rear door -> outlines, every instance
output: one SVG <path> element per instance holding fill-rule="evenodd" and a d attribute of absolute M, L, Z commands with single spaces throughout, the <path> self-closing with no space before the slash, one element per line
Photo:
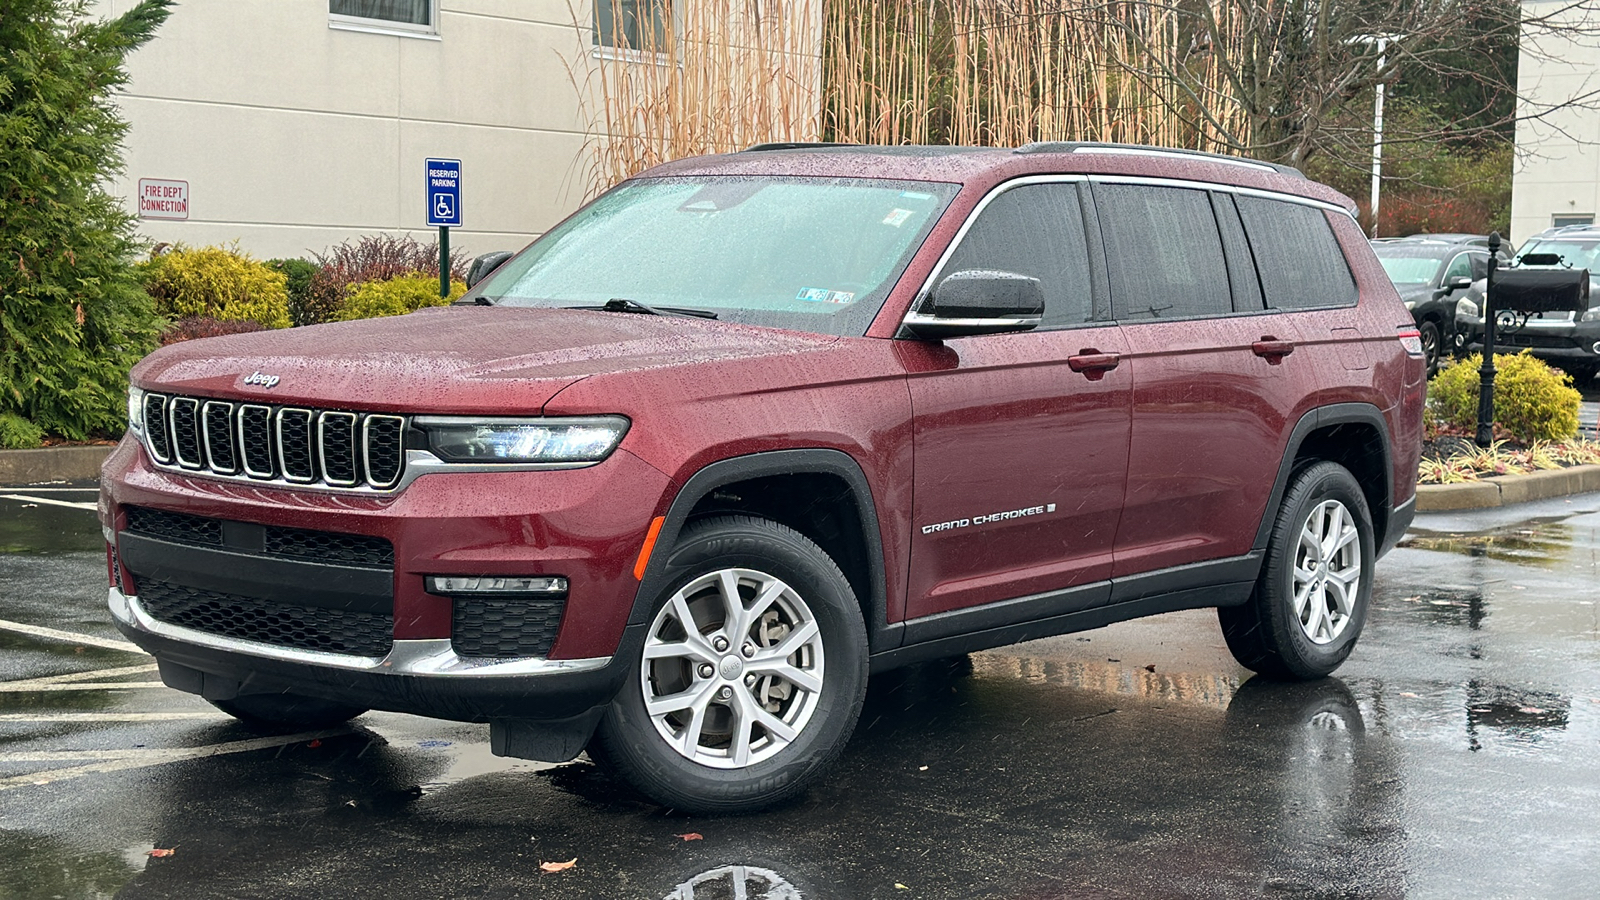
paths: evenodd
<path fill-rule="evenodd" d="M 1107 580 L 1111 576 L 1113 543 L 1122 504 L 1129 433 L 1130 368 L 1120 360 L 1124 347 L 1121 329 L 1107 322 L 1103 278 L 1091 274 L 1081 181 L 1028 179 L 1005 187 L 982 206 L 934 278 L 972 269 L 1002 270 L 1040 279 L 1045 295 L 1044 323 L 1027 333 L 896 343 L 906 368 L 914 413 L 914 521 L 906 615 L 912 618 Z M 1048 602 L 1052 613 L 1105 602 L 1104 587 Z"/>
<path fill-rule="evenodd" d="M 1248 553 L 1271 490 L 1302 388 L 1306 357 L 1297 350 L 1302 337 L 1290 314 L 1265 308 L 1257 266 L 1246 243 L 1233 195 L 1194 186 L 1109 179 L 1094 186 L 1105 242 L 1114 314 L 1124 330 L 1135 375 L 1127 498 L 1116 542 L 1115 574 L 1117 578 Z"/>

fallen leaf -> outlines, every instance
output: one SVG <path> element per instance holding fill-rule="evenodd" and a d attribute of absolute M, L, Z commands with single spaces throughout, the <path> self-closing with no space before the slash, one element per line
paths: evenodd
<path fill-rule="evenodd" d="M 1544 715 L 1547 711 L 1543 709 L 1534 707 L 1521 707 L 1518 711 L 1519 713 L 1531 715 Z"/>
<path fill-rule="evenodd" d="M 1419 695 L 1415 693 L 1409 692 L 1402 692 L 1399 696 L 1406 698 L 1417 698 Z"/>
<path fill-rule="evenodd" d="M 571 868 L 575 866 L 577 862 L 577 857 L 565 862 L 542 862 L 540 868 L 543 872 L 552 873 L 563 871 Z"/>
<path fill-rule="evenodd" d="M 1144 668 L 1147 672 L 1154 673 L 1156 670 L 1156 666 L 1153 664 L 1144 666 Z"/>
<path fill-rule="evenodd" d="M 308 743 L 308 748 L 317 748 L 321 746 L 322 742 L 320 739 L 314 739 Z"/>
<path fill-rule="evenodd" d="M 684 841 L 690 841 L 703 840 L 703 836 L 699 833 L 692 833 L 678 834 L 677 836 Z"/>
<path fill-rule="evenodd" d="M 904 890 L 909 890 L 910 888 L 903 884 L 896 882 L 894 885 L 895 889 Z"/>
<path fill-rule="evenodd" d="M 175 848 L 156 848 L 147 852 L 148 857 L 161 858 L 170 857 L 175 854 Z"/>
<path fill-rule="evenodd" d="M 1121 660 L 1117 658 L 1108 658 L 1108 662 L 1120 662 Z"/>
<path fill-rule="evenodd" d="M 1421 598 L 1418 596 L 1412 596 L 1408 597 L 1402 598 L 1403 602 L 1419 602 Z"/>
<path fill-rule="evenodd" d="M 927 771 L 929 767 L 925 765 L 919 767 L 918 771 Z"/>

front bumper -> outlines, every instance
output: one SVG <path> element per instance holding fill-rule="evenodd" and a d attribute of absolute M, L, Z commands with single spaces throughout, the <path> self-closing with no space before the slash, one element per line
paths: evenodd
<path fill-rule="evenodd" d="M 524 659 L 503 662 L 466 659 L 455 654 L 449 639 L 397 640 L 384 657 L 360 657 L 297 649 L 229 638 L 158 621 L 143 608 L 138 599 L 111 587 L 107 603 L 115 624 L 128 638 L 156 657 L 166 684 L 214 700 L 229 700 L 241 695 L 267 693 L 297 693 L 363 707 L 464 721 L 503 719 L 559 720 L 576 716 L 610 701 L 619 687 L 627 669 L 617 656 L 570 660 Z"/>
<path fill-rule="evenodd" d="M 1600 321 L 1585 322 L 1559 321 L 1548 322 L 1531 318 L 1525 325 L 1512 329 L 1496 328 L 1496 352 L 1516 353 L 1528 349 L 1535 357 L 1556 362 L 1590 365 L 1600 363 L 1600 353 L 1595 349 L 1600 343 Z M 1468 352 L 1482 352 L 1484 327 L 1482 318 L 1457 315 L 1456 326 L 1462 349 Z"/>

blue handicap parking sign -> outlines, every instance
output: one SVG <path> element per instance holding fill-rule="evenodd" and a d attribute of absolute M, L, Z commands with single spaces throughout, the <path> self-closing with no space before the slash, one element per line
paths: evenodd
<path fill-rule="evenodd" d="M 462 225 L 462 219 L 460 198 L 462 165 L 460 160 L 428 158 L 426 162 L 427 225 L 431 227 L 445 226 L 458 227 Z"/>

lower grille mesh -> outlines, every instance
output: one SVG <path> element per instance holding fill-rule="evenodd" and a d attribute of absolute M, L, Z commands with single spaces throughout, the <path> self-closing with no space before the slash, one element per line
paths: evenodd
<path fill-rule="evenodd" d="M 202 590 L 150 579 L 139 580 L 139 601 L 152 616 L 166 623 L 221 636 L 292 648 L 377 658 L 387 654 L 392 646 L 392 615 L 358 612 L 274 603 L 250 597 Z"/>
<path fill-rule="evenodd" d="M 501 599 L 456 597 L 453 604 L 452 621 L 452 648 L 462 657 L 504 658 L 547 657 L 554 642 L 564 609 L 565 598 L 507 598 Z"/>

